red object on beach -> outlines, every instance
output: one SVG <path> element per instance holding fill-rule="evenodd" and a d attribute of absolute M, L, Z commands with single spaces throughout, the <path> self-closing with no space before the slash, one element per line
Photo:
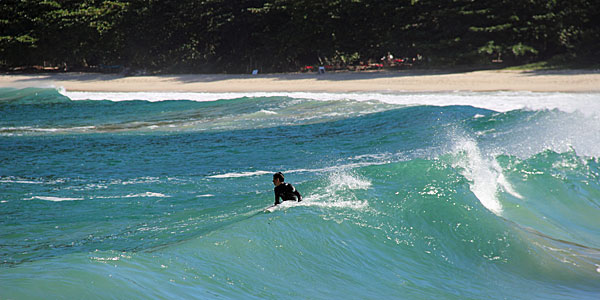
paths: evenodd
<path fill-rule="evenodd" d="M 302 69 L 302 71 L 313 71 L 314 69 L 314 67 L 312 66 L 304 66 Z"/>

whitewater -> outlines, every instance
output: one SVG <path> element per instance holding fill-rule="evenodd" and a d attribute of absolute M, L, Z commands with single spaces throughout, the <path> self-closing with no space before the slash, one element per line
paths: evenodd
<path fill-rule="evenodd" d="M 75 92 L 57 88 L 0 88 L 0 298 L 5 299 L 190 299 L 376 299 L 599 299 L 600 289 L 600 93 L 473 92 L 390 93 L 277 93 Z M 274 202 L 272 174 L 279 171 L 303 194 L 304 202 L 286 202 L 270 214 L 262 210 Z"/>

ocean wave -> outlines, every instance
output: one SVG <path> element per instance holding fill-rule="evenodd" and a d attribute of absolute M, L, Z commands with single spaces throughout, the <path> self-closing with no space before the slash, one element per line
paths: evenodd
<path fill-rule="evenodd" d="M 14 88 L 0 88 L 0 106 L 4 106 L 9 105 L 9 106 L 22 105 L 48 105 L 66 103 L 71 101 L 68 97 L 61 94 L 64 89 L 60 89 L 48 87 L 49 88 L 24 88 L 20 89 Z"/>
<path fill-rule="evenodd" d="M 517 110 L 551 110 L 556 109 L 570 113 L 577 111 L 586 114 L 600 114 L 599 93 L 528 92 L 466 92 L 462 91 L 438 93 L 433 92 L 365 93 L 345 93 L 273 92 L 248 92 L 218 93 L 188 92 L 86 92 L 68 91 L 63 88 L 27 88 L 23 89 L 5 88 L 0 90 L 0 104 L 36 104 L 65 103 L 70 101 L 91 100 L 126 101 L 139 100 L 153 102 L 184 100 L 199 102 L 210 102 L 222 100 L 283 97 L 294 99 L 300 99 L 322 101 L 349 101 L 369 102 L 373 101 L 402 106 L 417 106 L 424 105 L 440 107 L 462 105 L 502 112 Z M 261 110 L 266 114 L 273 114 L 272 110 Z"/>
<path fill-rule="evenodd" d="M 596 93 L 518 92 L 474 92 L 432 93 L 423 92 L 419 93 L 319 93 L 297 92 L 263 92 L 241 93 L 199 93 L 157 92 L 71 92 L 64 90 L 59 90 L 62 94 L 73 100 L 108 100 L 115 101 L 138 100 L 152 101 L 187 100 L 200 102 L 244 98 L 285 97 L 296 99 L 306 99 L 322 101 L 330 101 L 351 100 L 363 102 L 368 101 L 377 101 L 390 104 L 405 106 L 418 106 L 422 105 L 437 106 L 449 106 L 464 105 L 501 112 L 526 109 L 531 110 L 548 110 L 557 109 L 567 112 L 579 111 L 588 114 L 600 114 L 600 94 Z"/>
<path fill-rule="evenodd" d="M 112 286 L 132 298 L 154 292 L 147 287 L 163 282 L 158 289 L 192 297 L 269 298 L 301 298 L 310 289 L 315 297 L 336 298 L 334 286 L 342 286 L 361 298 L 394 298 L 400 289 L 409 298 L 531 298 L 597 298 L 600 260 L 600 136 L 598 116 L 547 108 L 565 98 L 564 110 L 577 94 L 543 93 L 456 93 L 388 94 L 339 97 L 323 93 L 323 100 L 287 97 L 254 97 L 208 102 L 180 101 L 71 101 L 37 105 L 0 103 L 0 126 L 23 136 L 0 137 L 2 227 L 0 273 L 16 297 L 31 298 L 24 286 L 49 286 L 67 282 L 75 298 L 91 287 Z M 285 202 L 274 213 L 263 213 L 264 207 L 273 203 L 272 172 L 282 171 L 304 197 L 303 202 Z M 30 131 L 34 128 L 72 128 L 96 126 L 85 134 Z M 508 97 L 506 112 L 479 109 L 465 103 L 491 108 Z M 541 109 L 518 106 L 532 99 Z M 282 281 L 297 284 L 297 290 L 276 283 Z M 585 103 L 595 94 L 580 94 Z"/>

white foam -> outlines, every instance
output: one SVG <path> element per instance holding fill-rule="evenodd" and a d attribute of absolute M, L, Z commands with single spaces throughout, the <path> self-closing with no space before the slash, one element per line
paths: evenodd
<path fill-rule="evenodd" d="M 152 183 L 156 183 L 160 182 L 160 178 L 156 177 L 139 177 L 141 178 L 137 178 L 126 180 L 113 180 L 109 183 L 112 184 L 126 185 L 139 184 Z"/>
<path fill-rule="evenodd" d="M 221 174 L 206 176 L 209 178 L 232 178 L 247 177 L 263 175 L 273 173 L 275 172 L 265 171 L 248 171 L 246 172 L 237 172 Z"/>
<path fill-rule="evenodd" d="M 335 174 L 330 177 L 331 183 L 329 187 L 332 188 L 332 186 L 335 190 L 344 189 L 354 190 L 359 189 L 367 189 L 371 186 L 371 182 L 365 179 L 363 179 L 355 175 L 352 175 L 348 173 L 341 173 L 339 174 Z"/>
<path fill-rule="evenodd" d="M 345 200 L 335 199 L 334 195 L 320 194 L 312 194 L 302 199 L 304 200 L 300 202 L 292 201 L 285 201 L 278 205 L 274 210 L 285 209 L 291 207 L 297 207 L 299 206 L 306 207 L 333 208 L 342 209 L 363 210 L 368 208 L 368 201 L 352 200 Z"/>
<path fill-rule="evenodd" d="M 143 197 L 169 197 L 171 196 L 160 193 L 149 192 L 145 192 L 145 193 L 134 194 L 130 194 L 122 197 L 124 197 L 124 198 Z"/>
<path fill-rule="evenodd" d="M 308 206 L 326 208 L 331 208 L 359 210 L 363 210 L 368 208 L 368 201 L 359 201 L 353 200 L 343 201 L 314 201 L 318 198 L 307 197 L 307 199 L 297 204 L 303 206 Z M 291 200 L 286 202 L 292 202 Z"/>
<path fill-rule="evenodd" d="M 522 195 L 515 191 L 511 184 L 507 181 L 505 177 L 502 173 L 501 169 L 497 162 L 494 159 L 494 165 L 497 172 L 499 173 L 498 178 L 498 182 L 500 186 L 504 189 L 504 191 L 515 197 L 519 199 L 523 199 L 524 198 Z"/>
<path fill-rule="evenodd" d="M 23 200 L 32 200 L 36 199 L 40 200 L 56 202 L 67 201 L 74 201 L 85 200 L 82 198 L 70 198 L 66 197 L 66 198 L 61 197 L 45 196 L 34 196 L 34 197 L 26 199 Z"/>
<path fill-rule="evenodd" d="M 368 208 L 368 201 L 366 200 L 358 199 L 354 192 L 357 190 L 365 190 L 371 187 L 372 183 L 368 180 L 360 177 L 359 175 L 345 171 L 332 172 L 327 176 L 329 180 L 328 185 L 322 188 L 316 189 L 313 193 L 306 196 L 303 200 L 300 205 L 307 206 L 313 206 L 325 208 L 340 208 L 356 210 L 363 210 Z"/>
<path fill-rule="evenodd" d="M 379 161 L 350 163 L 321 168 L 307 169 L 296 169 L 281 171 L 285 174 L 292 173 L 301 173 L 305 172 L 314 173 L 321 173 L 342 172 L 346 170 L 356 168 L 368 166 L 379 165 L 383 165 L 391 162 L 393 160 L 389 154 L 377 154 L 368 156 L 368 155 L 354 157 L 351 159 L 372 158 L 372 159 L 377 158 L 383 159 Z M 234 172 L 207 176 L 207 178 L 217 178 L 221 179 L 226 178 L 234 178 L 247 177 L 258 176 L 276 173 L 273 171 L 247 171 L 243 172 Z M 387 158 L 384 161 L 383 158 Z"/>
<path fill-rule="evenodd" d="M 167 198 L 171 197 L 170 195 L 166 195 L 161 193 L 147 192 L 143 193 L 131 194 L 126 195 L 106 196 L 96 196 L 93 198 L 98 199 L 114 199 L 127 198 L 148 197 L 158 197 Z"/>
<path fill-rule="evenodd" d="M 273 111 L 267 110 L 262 109 L 262 110 L 259 111 L 259 113 L 261 113 L 269 115 L 275 115 L 279 113 Z"/>
<path fill-rule="evenodd" d="M 44 184 L 44 182 L 27 180 L 13 179 L 2 179 L 1 181 L 0 179 L 0 183 L 10 183 L 27 184 Z"/>
<path fill-rule="evenodd" d="M 24 131 L 29 132 L 57 132 L 78 131 L 87 131 L 97 128 L 94 126 L 78 126 L 74 127 L 54 128 L 33 127 L 31 126 L 22 126 L 18 127 L 1 127 L 0 132 L 20 132 Z"/>
<path fill-rule="evenodd" d="M 497 193 L 499 186 L 499 182 L 502 181 L 502 184 L 510 187 L 509 190 L 516 194 L 512 188 L 506 180 L 500 178 L 502 174 L 500 168 L 495 159 L 487 159 L 483 157 L 475 141 L 467 139 L 460 139 L 455 146 L 455 151 L 457 154 L 464 153 L 466 157 L 460 157 L 453 167 L 462 169 L 462 175 L 469 180 L 469 185 L 471 190 L 481 203 L 482 205 L 495 214 L 500 215 L 503 210 L 502 206 L 497 197 Z"/>
<path fill-rule="evenodd" d="M 73 92 L 59 89 L 59 92 L 73 100 L 109 100 L 113 101 L 142 100 L 154 102 L 172 100 L 210 101 L 234 99 L 245 97 L 285 97 L 326 101 L 339 100 L 373 101 L 406 106 L 426 105 L 441 106 L 465 105 L 502 112 L 520 109 L 541 110 L 548 110 L 557 109 L 567 112 L 579 111 L 586 113 L 600 114 L 600 93 L 519 92 L 454 92 L 434 93 L 430 92 L 412 93 L 407 92 L 389 93 L 350 93 L 266 92 L 207 93 L 173 92 Z M 262 113 L 270 113 L 266 111 Z"/>

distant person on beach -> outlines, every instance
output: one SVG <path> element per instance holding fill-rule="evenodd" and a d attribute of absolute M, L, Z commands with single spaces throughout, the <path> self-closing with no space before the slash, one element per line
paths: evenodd
<path fill-rule="evenodd" d="M 302 201 L 302 197 L 292 184 L 286 183 L 284 181 L 284 175 L 280 172 L 278 172 L 273 175 L 273 182 L 275 186 L 274 190 L 275 196 L 275 201 L 274 205 L 278 205 L 284 201 L 298 201 L 298 202 Z"/>

